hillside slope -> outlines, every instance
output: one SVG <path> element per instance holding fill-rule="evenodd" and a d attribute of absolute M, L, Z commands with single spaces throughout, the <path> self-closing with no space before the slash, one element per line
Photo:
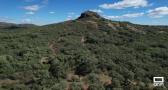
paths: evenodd
<path fill-rule="evenodd" d="M 86 11 L 77 19 L 64 22 L 56 24 L 52 24 L 39 27 L 25 28 L 21 29 L 17 29 L 9 31 L 4 30 L 0 30 L 0 89 L 5 90 L 166 90 L 168 87 L 168 41 L 168 26 L 156 26 L 140 25 L 134 24 L 127 22 L 120 22 L 108 20 L 102 17 L 96 13 L 90 11 Z M 165 77 L 165 87 L 153 87 L 153 77 L 160 76 Z"/>

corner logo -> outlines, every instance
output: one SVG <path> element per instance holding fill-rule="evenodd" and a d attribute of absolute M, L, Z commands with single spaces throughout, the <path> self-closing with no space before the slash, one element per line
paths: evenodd
<path fill-rule="evenodd" d="M 156 86 L 164 86 L 164 77 L 153 77 L 153 85 Z"/>

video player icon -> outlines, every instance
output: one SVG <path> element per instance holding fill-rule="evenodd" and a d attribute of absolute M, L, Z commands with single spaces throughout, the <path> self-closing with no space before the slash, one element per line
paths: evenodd
<path fill-rule="evenodd" d="M 164 77 L 153 77 L 153 85 L 156 86 L 164 86 Z"/>

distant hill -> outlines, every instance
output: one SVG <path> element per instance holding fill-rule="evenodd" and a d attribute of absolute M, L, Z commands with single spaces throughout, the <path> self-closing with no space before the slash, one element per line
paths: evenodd
<path fill-rule="evenodd" d="M 11 27 L 16 25 L 17 24 L 3 22 L 0 22 L 0 28 L 6 28 Z"/>
<path fill-rule="evenodd" d="M 3 29 L 11 29 L 18 28 L 22 28 L 35 27 L 37 25 L 31 24 L 16 24 L 12 23 L 0 22 L 0 28 Z"/>
<path fill-rule="evenodd" d="M 81 14 L 81 16 L 74 20 L 71 20 L 55 24 L 40 26 L 34 28 L 33 25 L 19 25 L 19 27 L 30 27 L 28 28 L 15 28 L 15 30 L 9 27 L 18 25 L 14 24 L 2 23 L 0 27 L 6 27 L 10 30 L 0 30 L 0 90 L 167 90 L 168 88 L 168 26 L 160 26 L 142 25 L 134 24 L 130 22 L 122 22 L 110 20 L 104 18 L 98 14 L 90 11 L 86 11 Z M 160 87 L 153 87 L 153 77 L 159 77 L 165 77 L 165 81 L 164 86 Z"/>

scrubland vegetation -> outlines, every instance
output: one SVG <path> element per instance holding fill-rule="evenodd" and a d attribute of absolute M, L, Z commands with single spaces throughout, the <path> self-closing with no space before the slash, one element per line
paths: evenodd
<path fill-rule="evenodd" d="M 25 28 L 6 28 L 0 30 L 0 90 L 167 90 L 168 88 L 168 27 L 164 26 L 149 26 L 132 24 L 127 22 L 119 22 L 111 21 L 93 16 L 89 16 L 85 17 L 85 15 L 79 19 L 51 25 L 33 27 Z M 160 76 L 165 77 L 165 87 L 153 87 L 153 77 Z"/>

